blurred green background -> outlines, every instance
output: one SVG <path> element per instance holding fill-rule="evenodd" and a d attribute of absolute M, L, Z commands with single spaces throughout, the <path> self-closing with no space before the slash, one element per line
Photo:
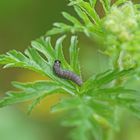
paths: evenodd
<path fill-rule="evenodd" d="M 67 7 L 68 0 L 0 0 L 0 53 L 4 53 L 12 49 L 24 51 L 30 45 L 30 41 L 35 39 L 45 34 L 46 31 L 52 27 L 52 23 L 58 21 L 64 21 L 61 15 L 61 11 L 67 11 L 71 13 L 75 14 L 70 7 Z M 1 108 L 0 111 L 0 140 L 67 140 L 66 134 L 68 133 L 68 129 L 61 127 L 59 122 L 62 118 L 61 114 L 50 114 L 49 112 L 51 104 L 52 105 L 59 100 L 59 96 L 53 96 L 45 98 L 41 103 L 33 112 L 31 116 L 26 116 L 26 108 L 28 103 L 19 104 L 11 107 Z M 83 74 L 84 79 L 85 78 L 95 73 L 104 71 L 108 66 L 108 59 L 102 55 L 97 51 L 97 45 L 92 42 L 85 37 L 81 35 L 79 39 L 80 44 L 79 44 L 81 52 L 80 53 L 80 57 Z M 40 79 L 47 79 L 33 72 L 27 70 L 15 69 L 4 69 L 0 68 L 0 92 L 1 96 L 7 91 L 12 89 L 10 82 L 13 81 L 22 81 L 20 82 L 34 81 Z M 116 140 L 140 140 L 140 121 L 126 113 L 122 119 L 121 122 L 122 127 L 121 131 L 116 134 Z M 67 50 L 68 39 L 65 44 L 65 50 Z M 139 0 L 136 1 L 139 2 Z"/>

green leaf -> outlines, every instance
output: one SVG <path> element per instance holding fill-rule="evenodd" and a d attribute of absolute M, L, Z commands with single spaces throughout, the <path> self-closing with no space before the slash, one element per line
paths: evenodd
<path fill-rule="evenodd" d="M 137 98 L 139 94 L 138 91 L 133 90 L 131 89 L 127 89 L 123 87 L 113 87 L 109 88 L 100 88 L 96 90 L 91 91 L 90 90 L 88 94 L 95 97 L 95 98 L 100 99 L 104 99 L 102 100 L 107 99 L 109 99 L 113 101 L 117 101 L 114 103 L 117 103 L 118 99 L 121 100 L 121 99 L 123 100 L 127 99 L 126 100 L 132 99 L 132 101 L 135 97 L 135 99 Z M 131 95 L 133 96 L 130 96 Z"/>
<path fill-rule="evenodd" d="M 54 56 L 56 56 L 55 60 L 60 60 L 62 63 L 64 67 L 64 68 L 68 68 L 71 69 L 71 65 L 70 67 L 66 60 L 64 55 L 62 47 L 63 47 L 62 43 L 66 36 L 63 36 L 59 38 L 56 43 L 55 48 L 56 55 Z"/>
<path fill-rule="evenodd" d="M 100 23 L 100 18 L 98 14 L 97 13 L 94 8 L 92 8 L 90 4 L 87 2 L 82 1 L 77 4 L 82 10 L 84 10 L 87 15 L 93 20 L 95 24 L 99 25 Z"/>
<path fill-rule="evenodd" d="M 71 2 L 67 5 L 69 6 L 73 6 L 77 4 L 82 1 L 84 0 L 68 0 Z"/>
<path fill-rule="evenodd" d="M 72 71 L 81 76 L 80 65 L 78 60 L 79 54 L 79 50 L 77 47 L 77 36 L 72 36 L 69 51 L 70 62 L 65 58 L 63 50 L 63 42 L 65 35 L 56 40 L 55 47 L 52 46 L 50 37 L 46 38 L 42 37 L 31 43 L 32 46 L 23 53 L 15 50 L 11 51 L 4 55 L 0 55 L 0 64 L 5 65 L 4 68 L 11 67 L 17 67 L 30 69 L 50 78 L 52 81 L 39 81 L 31 83 L 22 83 L 14 82 L 13 85 L 19 90 L 7 92 L 7 96 L 0 100 L 0 107 L 9 105 L 24 101 L 33 100 L 32 104 L 29 106 L 28 113 L 31 113 L 38 103 L 48 95 L 58 93 L 69 93 L 70 96 L 66 97 L 53 107 L 52 112 L 61 111 L 65 111 L 67 117 L 63 119 L 63 125 L 71 128 L 72 127 L 74 128 L 71 136 L 73 140 L 87 140 L 91 139 L 102 140 L 104 137 L 102 133 L 102 129 L 107 128 L 118 130 L 118 110 L 125 108 L 129 110 L 138 117 L 140 117 L 140 96 L 139 92 L 125 87 L 124 83 L 128 77 L 136 73 L 135 68 L 130 68 L 121 70 L 122 68 L 113 70 L 109 70 L 91 77 L 79 88 L 69 80 L 58 77 L 53 71 L 53 65 L 55 60 L 58 59 L 62 62 L 62 69 Z M 105 43 L 110 49 L 109 51 L 115 56 L 113 50 L 124 49 L 126 54 L 130 51 L 137 51 L 137 44 L 139 44 L 138 18 L 139 14 L 137 9 L 139 5 L 134 5 L 130 2 L 123 6 L 119 6 L 128 0 L 117 0 L 111 7 L 111 0 L 100 0 L 101 3 L 105 12 L 105 16 L 100 18 L 100 17 L 95 8 L 97 0 L 69 0 L 71 6 L 73 6 L 79 18 L 79 19 L 65 12 L 62 13 L 65 19 L 70 22 L 70 25 L 59 22 L 53 24 L 54 28 L 46 33 L 47 35 L 62 34 L 69 32 L 73 34 L 81 32 L 95 40 Z M 122 58 L 117 55 L 116 59 L 117 67 L 119 60 L 119 65 L 121 65 L 120 61 Z M 122 39 L 122 35 L 125 39 L 129 38 L 130 42 Z M 123 30 L 117 24 L 122 23 Z M 131 31 L 129 26 L 135 29 Z M 126 48 L 129 42 L 130 47 Z M 134 17 L 134 22 L 130 19 Z M 119 28 L 119 32 L 115 30 Z M 133 38 L 131 39 L 131 33 Z M 114 45 L 116 45 L 114 49 Z"/>
<path fill-rule="evenodd" d="M 2 107 L 13 104 L 17 103 L 31 100 L 35 98 L 41 97 L 42 95 L 45 96 L 55 93 L 59 92 L 60 90 L 60 85 L 55 82 L 49 81 L 37 81 L 39 82 L 28 83 L 24 83 L 14 82 L 12 83 L 14 87 L 15 87 L 21 90 L 22 91 L 11 91 L 7 92 L 7 96 L 2 98 L 0 101 L 0 107 Z"/>
<path fill-rule="evenodd" d="M 65 18 L 69 21 L 75 25 L 79 26 L 83 26 L 82 25 L 76 18 L 65 12 L 62 13 Z"/>
<path fill-rule="evenodd" d="M 134 103 L 130 105 L 128 105 L 129 109 L 136 117 L 140 118 L 140 103 L 139 102 L 135 103 L 137 102 Z"/>
<path fill-rule="evenodd" d="M 68 25 L 64 23 L 54 23 L 54 28 L 53 28 L 49 31 L 48 31 L 46 35 L 51 35 L 58 34 L 63 34 L 69 32 L 71 32 L 73 34 L 80 32 L 84 33 L 89 37 L 96 38 L 94 39 L 101 38 L 102 38 L 103 34 L 103 31 L 101 26 L 100 25 L 101 21 L 99 16 L 93 7 L 92 7 L 91 3 L 85 2 L 82 0 L 70 0 L 70 4 L 68 5 L 72 5 L 74 8 L 76 12 L 80 18 L 84 23 L 84 24 L 79 20 L 73 16 L 65 12 L 62 13 L 65 19 L 66 19 L 73 24 L 72 25 Z M 96 4 L 96 0 L 92 2 L 92 5 Z"/>
<path fill-rule="evenodd" d="M 92 107 L 94 112 L 96 115 L 94 116 L 97 121 L 97 122 L 101 123 L 99 122 L 109 123 L 107 124 L 115 130 L 118 130 L 118 121 L 117 123 L 116 119 L 117 121 L 116 116 L 117 118 L 116 114 L 116 110 L 114 110 L 115 106 L 111 106 L 109 103 L 109 102 L 97 100 L 93 98 L 92 97 L 90 101 L 89 99 L 89 103 L 90 107 Z"/>
<path fill-rule="evenodd" d="M 43 69 L 41 70 L 48 68 L 45 66 L 49 65 L 45 59 L 40 56 L 40 54 L 35 50 L 37 49 L 32 48 L 28 48 L 25 52 L 25 53 L 28 57 L 29 59 L 33 61 L 38 68 L 39 69 Z"/>
<path fill-rule="evenodd" d="M 43 38 L 41 38 L 36 41 L 32 41 L 31 46 L 32 44 L 32 47 L 39 51 L 41 53 L 47 58 L 49 63 L 52 63 L 55 58 L 55 52 L 51 44 L 51 40 L 50 37 L 47 37 L 45 40 L 45 42 Z"/>
<path fill-rule="evenodd" d="M 11 67 L 15 67 L 26 68 L 32 70 L 50 78 L 51 79 L 62 85 L 62 89 L 68 92 L 73 95 L 76 94 L 75 89 L 76 87 L 68 80 L 60 78 L 56 75 L 54 74 L 53 69 L 53 65 L 55 60 L 58 59 L 61 61 L 62 61 L 62 67 L 63 65 L 65 69 L 73 71 L 77 73 L 79 70 L 79 68 L 74 66 L 69 65 L 64 56 L 62 48 L 62 43 L 65 37 L 66 36 L 62 36 L 56 41 L 55 50 L 51 44 L 50 38 L 48 36 L 45 41 L 44 37 L 32 42 L 32 47 L 28 48 L 25 52 L 25 54 L 22 53 L 14 50 L 9 52 L 5 55 L 0 55 L 0 62 L 1 64 L 5 64 L 4 68 Z M 71 53 L 70 55 L 74 58 L 77 58 L 75 53 L 74 52 L 73 57 Z M 72 41 L 70 46 L 73 46 L 74 44 Z"/>
<path fill-rule="evenodd" d="M 80 103 L 80 99 L 76 97 L 70 97 L 68 98 L 68 97 L 61 100 L 61 101 L 54 106 L 53 106 L 51 111 L 54 112 L 65 111 L 66 109 L 66 111 L 70 109 L 72 109 L 78 107 L 78 106 Z"/>
<path fill-rule="evenodd" d="M 135 114 L 135 115 L 140 116 L 140 113 L 138 107 L 134 106 L 134 104 L 138 103 L 140 106 L 139 101 L 140 103 L 140 95 L 139 91 L 134 90 L 130 89 L 127 89 L 123 87 L 116 87 L 112 88 L 107 88 L 90 91 L 88 95 L 92 96 L 89 98 L 88 99 L 87 103 L 89 103 L 89 107 L 90 105 L 93 109 L 93 112 L 97 114 L 95 117 L 96 119 L 96 116 L 100 116 L 98 117 L 97 117 L 97 121 L 100 122 L 100 118 L 106 120 L 110 127 L 111 127 L 116 130 L 120 129 L 119 128 L 118 124 L 118 115 L 116 114 L 117 112 L 116 107 L 118 108 L 119 106 L 119 109 L 124 108 L 128 110 L 129 110 Z"/>
<path fill-rule="evenodd" d="M 73 139 L 77 140 L 79 139 L 86 140 L 91 137 L 91 136 L 96 138 L 98 140 L 102 140 L 102 132 L 101 128 L 99 124 L 94 118 L 94 114 L 93 110 L 95 109 L 91 106 L 90 107 L 86 99 L 87 98 L 74 97 L 72 98 L 65 98 L 59 103 L 54 106 L 53 109 L 54 113 L 56 111 L 64 111 L 64 109 L 67 113 L 66 118 L 63 119 L 62 125 L 65 126 L 69 127 L 73 127 L 76 129 L 73 129 L 70 135 L 72 138 Z"/>
<path fill-rule="evenodd" d="M 124 77 L 128 77 L 126 76 L 131 75 L 134 73 L 135 69 L 136 68 L 129 68 L 131 69 L 121 70 L 108 70 L 104 72 L 97 75 L 94 75 L 86 81 L 84 86 L 83 88 L 89 89 L 87 90 L 93 89 L 98 87 L 98 88 L 107 84 L 108 84 L 114 80 Z"/>
<path fill-rule="evenodd" d="M 38 104 L 38 103 L 42 102 L 40 101 L 46 97 L 46 94 L 44 94 L 38 97 L 34 100 L 33 101 L 31 104 L 32 105 L 29 105 L 27 114 L 30 115 L 32 111 Z"/>
<path fill-rule="evenodd" d="M 77 43 L 78 43 L 76 35 L 75 37 L 74 35 L 71 39 L 71 45 L 69 49 L 70 53 L 70 64 L 75 72 L 79 75 L 81 76 L 80 66 L 79 61 L 79 57 L 78 59 L 79 55 L 79 49 L 77 47 Z"/>
<path fill-rule="evenodd" d="M 102 4 L 104 10 L 106 14 L 110 11 L 111 5 L 111 0 L 100 0 L 100 1 Z"/>
<path fill-rule="evenodd" d="M 130 89 L 127 89 L 123 87 L 116 87 L 112 88 L 102 89 L 91 91 L 89 93 L 93 98 L 102 102 L 104 101 L 109 103 L 109 105 L 113 107 L 113 106 L 117 106 L 121 108 L 125 108 L 129 110 L 131 110 L 133 105 L 134 104 L 138 102 L 139 104 L 140 99 L 140 95 L 139 91 L 134 90 Z"/>
<path fill-rule="evenodd" d="M 96 77 L 96 79 L 95 83 L 99 86 L 104 85 L 102 84 L 106 84 L 112 81 L 112 80 L 119 79 L 121 77 L 130 75 L 134 73 L 134 68 L 132 68 L 128 69 L 119 71 L 121 70 L 114 70 L 108 74 L 103 76 L 103 77 L 99 75 Z"/>
<path fill-rule="evenodd" d="M 97 0 L 89 0 L 90 3 L 92 7 L 96 7 L 95 6 L 97 2 Z"/>
<path fill-rule="evenodd" d="M 79 17 L 82 19 L 85 24 L 85 26 L 89 25 L 93 26 L 93 24 L 90 20 L 86 13 L 79 8 L 78 6 L 74 6 L 74 8 Z"/>
<path fill-rule="evenodd" d="M 61 26 L 60 28 L 56 27 L 52 28 L 51 30 L 47 31 L 46 35 L 49 36 L 57 34 L 63 34 L 69 32 L 71 32 L 71 27 L 67 26 Z M 58 23 L 56 24 L 60 24 L 62 23 Z"/>

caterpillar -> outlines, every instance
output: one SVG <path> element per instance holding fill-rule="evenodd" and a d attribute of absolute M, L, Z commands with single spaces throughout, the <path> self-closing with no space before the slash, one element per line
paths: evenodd
<path fill-rule="evenodd" d="M 67 79 L 72 81 L 78 85 L 81 86 L 83 84 L 82 80 L 79 76 L 74 73 L 70 71 L 61 69 L 61 61 L 57 60 L 54 61 L 53 69 L 56 75 L 61 78 Z"/>

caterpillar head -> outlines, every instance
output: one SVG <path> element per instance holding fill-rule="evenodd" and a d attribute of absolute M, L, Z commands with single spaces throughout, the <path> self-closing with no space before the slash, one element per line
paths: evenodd
<path fill-rule="evenodd" d="M 56 66 L 60 66 L 61 65 L 61 61 L 59 60 L 55 60 L 54 63 Z"/>

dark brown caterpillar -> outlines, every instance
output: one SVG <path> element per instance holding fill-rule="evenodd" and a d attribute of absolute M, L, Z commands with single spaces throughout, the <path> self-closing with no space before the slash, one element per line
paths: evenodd
<path fill-rule="evenodd" d="M 55 60 L 53 67 L 53 69 L 57 76 L 60 76 L 58 77 L 68 79 L 74 82 L 78 85 L 81 86 L 83 84 L 82 80 L 79 76 L 74 73 L 70 71 L 64 70 L 62 70 L 60 66 L 61 66 L 61 61 L 57 60 Z"/>

